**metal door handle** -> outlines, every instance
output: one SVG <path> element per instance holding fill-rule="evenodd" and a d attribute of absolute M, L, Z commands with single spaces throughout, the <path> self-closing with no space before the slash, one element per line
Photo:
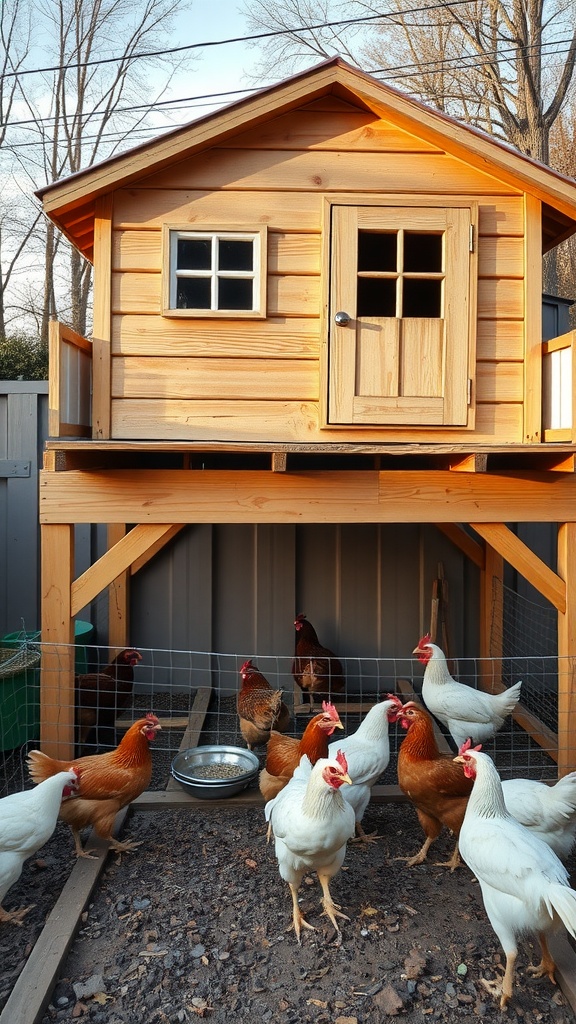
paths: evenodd
<path fill-rule="evenodd" d="M 343 311 L 339 311 L 334 315 L 335 323 L 339 326 L 347 326 L 351 321 L 351 317 L 347 312 Z"/>

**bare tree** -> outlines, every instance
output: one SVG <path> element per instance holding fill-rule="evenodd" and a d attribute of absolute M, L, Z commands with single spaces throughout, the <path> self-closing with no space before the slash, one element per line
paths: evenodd
<path fill-rule="evenodd" d="M 286 71 L 338 52 L 369 72 L 395 83 L 407 92 L 460 119 L 484 129 L 543 162 L 549 163 L 551 130 L 573 87 L 576 58 L 576 31 L 573 14 L 573 0 L 454 0 L 450 3 L 422 0 L 353 0 L 347 3 L 325 1 L 321 6 L 302 0 L 244 0 L 244 9 L 252 29 L 283 33 L 259 42 L 263 55 L 258 71 L 271 74 L 282 60 Z"/>
<path fill-rule="evenodd" d="M 46 70 L 33 76 L 18 74 L 19 102 L 29 112 L 28 139 L 32 131 L 37 145 L 31 149 L 22 145 L 22 133 L 12 146 L 21 172 L 35 181 L 35 188 L 86 168 L 133 142 L 135 131 L 153 124 L 154 108 L 168 87 L 174 72 L 189 58 L 172 55 L 168 42 L 175 15 L 185 8 L 189 0 L 145 0 L 137 5 L 131 0 L 35 0 L 34 11 L 42 36 Z M 60 237 L 50 222 L 44 222 L 44 273 L 42 308 L 39 314 L 41 339 L 47 338 L 49 320 L 66 310 L 66 319 L 80 334 L 86 333 L 92 266 Z M 57 266 L 65 251 L 68 255 L 69 299 L 56 288 Z"/>

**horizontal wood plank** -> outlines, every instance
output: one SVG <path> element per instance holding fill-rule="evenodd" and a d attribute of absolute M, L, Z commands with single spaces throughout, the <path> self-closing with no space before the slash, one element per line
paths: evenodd
<path fill-rule="evenodd" d="M 112 438 L 129 441 L 145 439 L 219 442 L 317 443 L 328 444 L 332 440 L 335 452 L 342 443 L 428 443 L 470 444 L 472 436 L 469 431 L 440 428 L 389 427 L 384 430 L 368 426 L 327 430 L 322 428 L 318 403 L 221 401 L 142 399 L 138 400 L 112 399 Z M 474 443 L 522 443 L 522 406 L 516 403 L 479 403 L 476 410 L 476 424 L 473 436 Z"/>
<path fill-rule="evenodd" d="M 511 402 L 522 403 L 524 382 L 523 363 L 517 362 L 502 362 L 496 363 L 478 363 L 476 377 L 477 401 L 484 402 L 502 403 Z"/>
<path fill-rule="evenodd" d="M 291 318 L 288 325 L 284 317 L 250 321 L 249 331 L 242 321 L 220 319 L 216 328 L 214 322 L 204 320 L 170 319 L 152 315 L 129 314 L 112 317 L 112 355 L 228 357 L 242 358 L 247 357 L 273 359 L 308 359 L 318 357 L 320 349 L 319 323 L 312 318 Z"/>
<path fill-rule="evenodd" d="M 477 323 L 477 360 L 504 361 L 519 361 L 523 359 L 524 353 L 524 320 L 479 319 Z"/>
<path fill-rule="evenodd" d="M 366 152 L 443 152 L 438 147 L 426 142 L 367 111 L 356 109 L 329 111 L 309 107 L 275 118 L 260 128 L 239 134 L 227 142 L 226 148 L 247 149 L 324 150 Z"/>
<path fill-rule="evenodd" d="M 481 237 L 478 246 L 478 273 L 480 277 L 501 277 L 524 278 L 524 240 L 520 238 L 496 237 L 491 236 L 487 238 Z"/>
<path fill-rule="evenodd" d="M 528 478 L 521 472 L 495 475 L 454 473 L 447 471 L 302 471 L 282 474 L 253 470 L 211 470 L 209 489 L 206 470 L 117 470 L 86 472 L 80 470 L 58 473 L 42 471 L 40 475 L 40 523 L 131 522 L 158 524 L 206 522 L 210 523 L 389 522 L 503 523 L 511 521 L 540 522 L 548 521 L 552 499 L 557 520 L 576 523 L 576 478 L 571 474 L 561 474 L 561 479 L 535 472 Z"/>
<path fill-rule="evenodd" d="M 499 180 L 447 155 L 413 153 L 408 160 L 403 153 L 389 153 L 383 161 L 381 154 L 365 152 L 285 151 L 234 150 L 233 161 L 229 150 L 214 147 L 204 153 L 200 161 L 184 161 L 145 179 L 149 189 L 252 190 L 340 191 L 346 189 L 373 192 L 396 191 L 400 181 L 404 193 L 421 194 L 424 181 L 430 193 L 460 194 L 473 191 L 479 195 L 500 195 L 510 190 Z"/>
<path fill-rule="evenodd" d="M 319 274 L 321 241 L 319 233 L 314 232 L 289 234 L 269 231 L 267 252 L 269 273 L 288 274 Z M 129 272 L 133 271 L 160 272 L 162 268 L 162 233 L 159 228 L 151 229 L 114 231 L 113 236 L 112 268 L 116 271 Z"/>
<path fill-rule="evenodd" d="M 504 279 L 480 278 L 478 282 L 478 296 L 477 313 L 478 317 L 486 319 L 522 319 L 524 312 L 524 289 L 522 280 Z"/>
<path fill-rule="evenodd" d="M 277 277 L 272 275 L 268 277 L 267 296 L 267 313 L 272 316 L 305 316 L 318 317 L 320 312 L 320 277 L 297 276 Z M 112 280 L 112 313 L 117 314 L 131 313 L 161 315 L 161 286 L 162 278 L 160 273 L 138 273 L 122 274 L 114 273 Z M 249 333 L 251 322 L 246 319 L 246 329 Z M 202 317 L 190 316 L 189 320 L 198 320 Z"/>
<path fill-rule="evenodd" d="M 173 358 L 115 357 L 112 362 L 112 396 L 129 398 L 236 399 L 317 401 L 319 396 L 319 375 L 317 361 L 292 360 Z"/>

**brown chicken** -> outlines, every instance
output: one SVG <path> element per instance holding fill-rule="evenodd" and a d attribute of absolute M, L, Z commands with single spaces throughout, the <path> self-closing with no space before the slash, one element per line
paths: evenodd
<path fill-rule="evenodd" d="M 152 759 L 149 745 L 161 728 L 158 718 L 151 713 L 133 723 L 127 731 L 117 748 L 109 752 L 81 757 L 69 761 L 57 760 L 40 751 L 32 750 L 28 756 L 28 767 L 32 779 L 39 783 L 61 771 L 74 770 L 79 778 L 78 792 L 74 799 L 62 803 L 59 815 L 72 829 L 77 857 L 91 857 L 83 849 L 80 836 L 81 830 L 89 826 L 117 852 L 126 852 L 141 844 L 132 842 L 119 842 L 112 835 L 114 820 L 118 812 L 138 797 L 149 785 L 152 773 Z"/>
<path fill-rule="evenodd" d="M 240 669 L 241 687 L 237 699 L 237 708 L 241 733 L 250 749 L 259 744 L 267 744 L 273 727 L 283 733 L 288 729 L 291 717 L 289 709 L 282 699 L 282 691 L 273 689 L 268 681 L 251 660 L 246 660 Z"/>
<path fill-rule="evenodd" d="M 261 772 L 259 778 L 260 791 L 266 801 L 274 798 L 289 782 L 303 755 L 307 755 L 313 767 L 319 758 L 328 758 L 328 742 L 336 728 L 343 729 L 338 713 L 334 705 L 324 702 L 322 712 L 310 720 L 301 738 L 287 737 L 273 730 L 268 743 L 265 767 Z"/>
<path fill-rule="evenodd" d="M 465 777 L 459 765 L 454 763 L 453 754 L 441 754 L 434 733 L 433 718 L 424 708 L 411 701 L 398 708 L 397 721 L 408 731 L 399 748 L 397 768 L 399 786 L 413 804 L 426 837 L 424 844 L 414 856 L 405 859 L 408 867 L 420 864 L 425 860 L 430 846 L 439 835 L 444 825 L 458 838 L 474 781 Z M 457 842 L 451 860 L 438 866 L 447 866 L 452 871 L 461 864 Z"/>
<path fill-rule="evenodd" d="M 344 692 L 345 682 L 342 664 L 332 651 L 320 644 L 315 630 L 304 614 L 299 614 L 294 622 L 295 630 L 295 654 L 292 666 L 292 673 L 296 682 L 301 689 L 308 694 L 311 708 L 314 706 L 314 695 L 330 699 L 332 694 Z"/>
<path fill-rule="evenodd" d="M 114 724 L 118 711 L 128 706 L 132 695 L 134 676 L 134 666 L 143 659 L 139 652 L 131 647 L 120 652 L 102 671 L 77 675 L 75 679 L 75 690 L 77 741 L 81 751 L 88 738 L 91 730 L 95 728 L 95 741 L 97 745 L 107 743 L 112 746 L 115 741 Z"/>

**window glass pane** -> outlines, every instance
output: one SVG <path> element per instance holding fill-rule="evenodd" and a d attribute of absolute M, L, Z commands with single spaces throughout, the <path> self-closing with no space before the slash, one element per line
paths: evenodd
<path fill-rule="evenodd" d="M 210 309 L 211 303 L 211 282 L 209 278 L 179 278 L 177 281 L 177 289 L 176 308 L 181 309 Z"/>
<path fill-rule="evenodd" d="M 442 235 L 436 235 L 411 232 L 406 232 L 404 238 L 404 272 L 442 272 Z"/>
<path fill-rule="evenodd" d="M 396 313 L 396 281 L 387 279 L 365 278 L 359 278 L 357 293 L 357 316 L 388 317 L 394 317 Z"/>
<path fill-rule="evenodd" d="M 391 233 L 360 231 L 358 239 L 358 271 L 397 271 L 397 234 Z"/>
<path fill-rule="evenodd" d="M 249 310 L 253 309 L 253 283 L 251 279 L 249 280 L 220 278 L 218 281 L 218 309 L 223 310 L 227 309 L 234 310 Z"/>
<path fill-rule="evenodd" d="M 249 272 L 253 270 L 253 241 L 221 239 L 219 242 L 219 270 L 234 271 L 247 271 Z"/>
<path fill-rule="evenodd" d="M 402 315 L 405 317 L 440 318 L 442 314 L 441 309 L 442 284 L 441 280 L 416 280 L 404 279 L 403 286 L 403 310 Z"/>
<path fill-rule="evenodd" d="M 177 269 L 184 270 L 209 270 L 211 267 L 211 239 L 186 239 L 182 238 L 178 240 Z"/>

